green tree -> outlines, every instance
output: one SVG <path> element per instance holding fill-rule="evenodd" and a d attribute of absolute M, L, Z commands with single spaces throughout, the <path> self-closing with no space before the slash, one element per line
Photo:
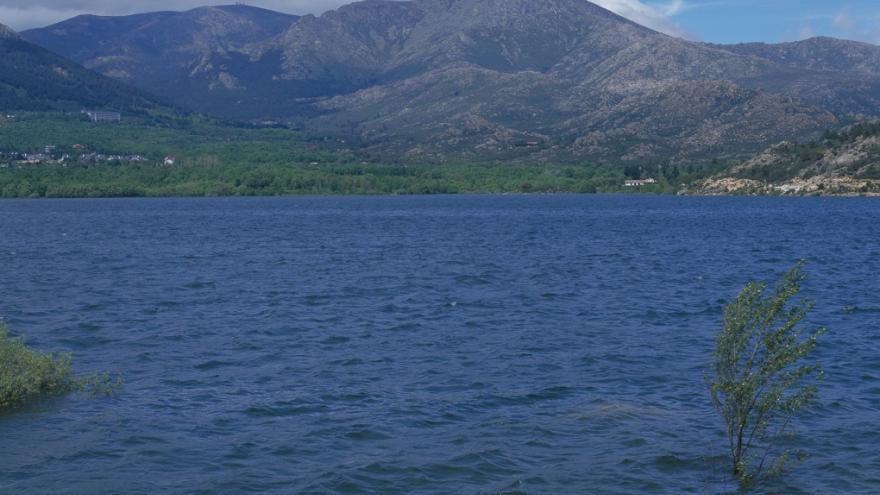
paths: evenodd
<path fill-rule="evenodd" d="M 45 354 L 28 348 L 22 339 L 10 337 L 4 324 L 0 321 L 0 411 L 17 406 L 29 400 L 41 397 L 62 395 L 73 391 L 87 391 L 97 395 L 110 395 L 121 386 L 121 378 L 112 379 L 109 375 L 103 374 L 76 376 L 72 373 L 71 358 L 69 354 Z"/>
<path fill-rule="evenodd" d="M 716 338 L 713 379 L 709 384 L 712 403 L 723 419 L 727 433 L 734 476 L 747 487 L 766 476 L 781 473 L 793 453 L 780 447 L 780 440 L 787 434 L 792 422 L 817 396 L 817 384 L 823 375 L 819 364 L 806 363 L 824 329 L 805 331 L 798 325 L 813 306 L 812 302 L 803 298 L 795 300 L 805 279 L 802 269 L 803 261 L 799 263 L 786 273 L 772 290 L 760 282 L 749 283 L 732 302 L 724 308 L 723 327 Z"/>

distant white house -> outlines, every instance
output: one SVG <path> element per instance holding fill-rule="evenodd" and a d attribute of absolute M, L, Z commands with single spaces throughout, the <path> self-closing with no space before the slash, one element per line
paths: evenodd
<path fill-rule="evenodd" d="M 656 184 L 658 182 L 652 178 L 647 179 L 631 180 L 625 180 L 625 187 L 639 187 Z"/>
<path fill-rule="evenodd" d="M 82 110 L 82 113 L 86 114 L 93 122 L 107 121 L 108 122 L 117 122 L 121 121 L 121 114 L 117 112 L 102 111 L 94 110 Z"/>

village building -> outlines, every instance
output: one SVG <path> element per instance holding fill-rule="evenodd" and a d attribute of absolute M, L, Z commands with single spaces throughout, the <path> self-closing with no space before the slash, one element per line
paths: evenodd
<path fill-rule="evenodd" d="M 640 187 L 657 184 L 656 180 L 652 178 L 647 178 L 649 179 L 628 180 L 625 181 L 625 187 Z"/>
<path fill-rule="evenodd" d="M 83 110 L 82 113 L 86 114 L 92 122 L 121 122 L 121 114 L 117 112 L 102 111 L 92 110 Z"/>

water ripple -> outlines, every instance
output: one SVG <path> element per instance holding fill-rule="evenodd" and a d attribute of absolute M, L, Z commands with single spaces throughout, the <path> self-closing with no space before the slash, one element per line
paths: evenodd
<path fill-rule="evenodd" d="M 732 494 L 720 423 L 708 403 L 703 382 L 722 305 L 749 279 L 773 277 L 801 257 L 810 260 L 807 294 L 818 302 L 809 324 L 830 328 L 818 351 L 828 374 L 819 406 L 800 424 L 800 445 L 812 454 L 805 464 L 765 493 L 880 494 L 880 308 L 879 203 L 862 199 L 716 198 L 534 196 L 530 197 L 458 197 L 40 201 L 0 201 L 0 253 L 3 259 L 0 317 L 40 349 L 72 352 L 79 371 L 104 370 L 125 375 L 126 385 L 120 397 L 100 400 L 77 396 L 40 402 L 0 417 L 0 493 L 10 493 L 511 494 Z"/>

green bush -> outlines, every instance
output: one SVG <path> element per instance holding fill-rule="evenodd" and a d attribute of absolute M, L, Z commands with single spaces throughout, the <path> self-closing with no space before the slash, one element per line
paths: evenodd
<path fill-rule="evenodd" d="M 22 339 L 9 336 L 6 326 L 0 323 L 0 411 L 20 405 L 26 401 L 42 397 L 55 396 L 77 391 L 84 391 L 103 395 L 113 393 L 121 384 L 119 380 L 112 380 L 107 374 L 80 376 L 74 375 L 72 371 L 71 356 L 67 354 L 47 354 L 28 348 Z"/>
<path fill-rule="evenodd" d="M 783 276 L 774 289 L 768 291 L 767 284 L 752 281 L 724 310 L 724 324 L 716 339 L 714 377 L 709 385 L 712 403 L 723 418 L 728 438 L 733 473 L 743 485 L 751 485 L 764 477 L 780 473 L 791 458 L 791 453 L 778 447 L 796 417 L 817 398 L 817 384 L 822 375 L 821 367 L 814 363 L 806 363 L 824 330 L 805 331 L 799 324 L 813 306 L 810 300 L 792 300 L 799 294 L 804 277 L 800 263 Z"/>

